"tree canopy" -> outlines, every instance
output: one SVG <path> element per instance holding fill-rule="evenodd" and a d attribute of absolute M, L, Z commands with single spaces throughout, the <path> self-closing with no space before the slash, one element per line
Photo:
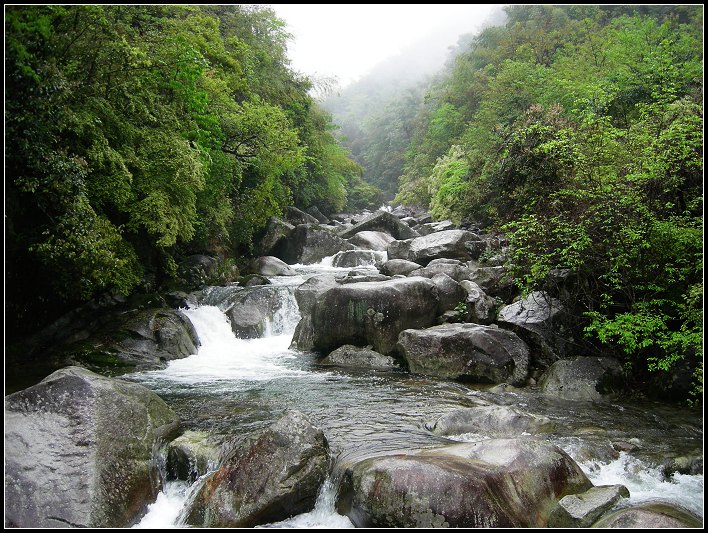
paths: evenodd
<path fill-rule="evenodd" d="M 178 258 L 197 252 L 235 256 L 249 252 L 255 234 L 287 205 L 318 206 L 324 213 L 367 206 L 377 199 L 361 178 L 362 171 L 334 137 L 329 115 L 309 96 L 310 81 L 290 69 L 286 51 L 288 36 L 284 23 L 266 8 L 241 6 L 6 6 L 6 261 L 7 310 L 12 336 L 31 331 L 58 313 L 104 292 L 128 294 L 174 276 Z"/>

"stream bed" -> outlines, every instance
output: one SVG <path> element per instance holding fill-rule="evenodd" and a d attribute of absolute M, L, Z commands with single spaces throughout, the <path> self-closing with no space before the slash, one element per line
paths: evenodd
<path fill-rule="evenodd" d="M 163 370 L 136 373 L 123 377 L 142 384 L 157 393 L 181 417 L 183 428 L 229 437 L 246 435 L 269 425 L 290 408 L 305 413 L 326 434 L 335 462 L 334 475 L 322 486 L 315 510 L 271 526 L 276 527 L 353 527 L 349 520 L 335 511 L 338 467 L 373 456 L 460 441 L 472 441 L 490 438 L 482 434 L 466 434 L 444 438 L 433 435 L 425 426 L 452 409 L 490 404 L 512 406 L 526 412 L 546 416 L 556 424 L 555 432 L 541 436 L 565 450 L 577 461 L 594 484 L 625 484 L 632 496 L 621 504 L 655 501 L 671 502 L 703 516 L 703 475 L 673 474 L 667 478 L 662 471 L 665 460 L 687 454 L 702 454 L 702 421 L 696 412 L 652 402 L 583 402 L 556 399 L 529 388 L 505 392 L 491 392 L 489 387 L 447 381 L 396 371 L 355 370 L 317 365 L 316 355 L 288 349 L 299 317 L 293 294 L 295 288 L 310 275 L 321 272 L 347 272 L 329 267 L 326 260 L 320 266 L 297 266 L 299 276 L 273 278 L 272 282 L 282 288 L 283 298 L 291 299 L 266 327 L 266 337 L 246 341 L 235 337 L 225 315 L 215 306 L 201 306 L 185 310 L 196 329 L 202 343 L 197 354 L 171 363 Z M 138 527 L 184 527 L 179 516 L 194 487 L 182 481 L 169 481 Z"/>

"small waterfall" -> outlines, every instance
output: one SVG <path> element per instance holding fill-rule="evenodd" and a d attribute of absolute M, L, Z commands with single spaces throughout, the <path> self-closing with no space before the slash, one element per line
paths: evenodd
<path fill-rule="evenodd" d="M 294 287 L 285 286 L 279 289 L 282 296 L 280 301 L 281 305 L 274 311 L 273 315 L 266 320 L 264 331 L 264 337 L 269 337 L 283 335 L 287 335 L 292 336 L 301 317 L 298 305 L 294 295 Z"/>
<path fill-rule="evenodd" d="M 625 452 L 621 452 L 618 458 L 610 462 L 590 461 L 578 462 L 594 485 L 608 485 L 621 484 L 626 486 L 630 492 L 630 497 L 626 504 L 635 504 L 647 502 L 666 501 L 676 502 L 703 518 L 703 475 L 687 475 L 675 473 L 667 481 L 660 467 L 651 465 Z"/>
<path fill-rule="evenodd" d="M 335 467 L 330 475 L 320 487 L 314 509 L 310 512 L 299 515 L 284 521 L 268 525 L 263 527 L 290 528 L 354 528 L 354 526 L 348 518 L 337 513 L 336 506 L 338 491 L 342 476 L 342 470 Z"/>

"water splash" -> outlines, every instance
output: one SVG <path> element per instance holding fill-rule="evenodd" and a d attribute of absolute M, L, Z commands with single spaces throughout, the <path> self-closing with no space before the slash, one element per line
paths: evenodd
<path fill-rule="evenodd" d="M 703 475 L 687 475 L 675 473 L 670 478 L 665 478 L 661 467 L 649 464 L 640 459 L 622 451 L 617 459 L 607 462 L 592 460 L 578 463 L 594 485 L 608 485 L 621 484 L 626 486 L 630 492 L 630 498 L 624 502 L 626 505 L 660 501 L 679 504 L 703 518 Z"/>
<path fill-rule="evenodd" d="M 183 509 L 191 491 L 191 485 L 185 481 L 172 481 L 166 483 L 163 491 L 159 493 L 155 502 L 149 506 L 146 515 L 133 528 L 159 529 L 166 528 L 175 528 L 180 527 L 178 519 Z"/>
<path fill-rule="evenodd" d="M 291 313 L 295 312 L 297 305 L 294 309 L 290 305 L 270 325 L 272 335 L 259 339 L 244 340 L 236 338 L 226 317 L 217 306 L 202 306 L 184 311 L 194 326 L 201 343 L 197 354 L 183 359 L 171 361 L 166 369 L 143 373 L 142 380 L 156 382 L 162 380 L 191 384 L 207 382 L 238 380 L 260 381 L 306 373 L 300 370 L 288 368 L 282 364 L 285 360 L 295 358 L 295 353 L 288 349 L 293 331 L 285 331 L 294 327 L 295 319 Z"/>

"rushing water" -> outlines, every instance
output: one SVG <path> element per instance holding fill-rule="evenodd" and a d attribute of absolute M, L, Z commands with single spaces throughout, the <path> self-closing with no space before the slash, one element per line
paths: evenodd
<path fill-rule="evenodd" d="M 659 500 L 676 503 L 703 516 L 703 475 L 674 475 L 666 480 L 660 469 L 663 459 L 702 449 L 702 429 L 694 414 L 656 404 L 598 403 L 560 401 L 526 389 L 495 394 L 486 387 L 477 387 L 396 372 L 346 370 L 317 366 L 314 355 L 288 349 L 299 315 L 292 290 L 313 273 L 326 271 L 344 274 L 348 269 L 332 269 L 330 259 L 317 266 L 297 266 L 300 276 L 273 278 L 274 285 L 281 287 L 284 303 L 266 327 L 266 337 L 245 341 L 234 337 L 227 319 L 218 307 L 205 305 L 185 311 L 197 330 L 202 345 L 196 355 L 171 362 L 165 370 L 137 373 L 128 377 L 154 390 L 178 413 L 186 429 L 205 431 L 224 438 L 249 433 L 264 427 L 292 408 L 302 411 L 324 431 L 339 466 L 375 455 L 447 443 L 451 440 L 478 440 L 485 435 L 461 435 L 448 439 L 432 435 L 424 426 L 452 408 L 488 404 L 509 405 L 551 418 L 559 429 L 546 437 L 573 456 L 596 485 L 622 483 L 630 489 L 632 503 Z M 351 521 L 335 512 L 337 478 L 329 479 L 321 488 L 315 510 L 267 527 L 352 527 Z M 169 482 L 137 527 L 179 527 L 179 516 L 193 488 L 182 482 Z M 614 452 L 611 443 L 626 440 L 637 444 L 632 455 Z M 607 450 L 606 457 L 597 450 Z"/>

